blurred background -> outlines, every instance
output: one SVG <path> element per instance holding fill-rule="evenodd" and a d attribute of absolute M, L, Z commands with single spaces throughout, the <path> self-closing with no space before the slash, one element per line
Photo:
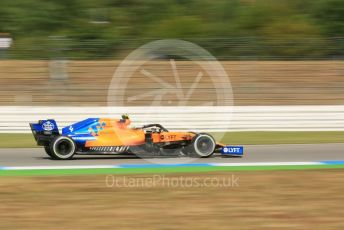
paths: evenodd
<path fill-rule="evenodd" d="M 343 59 L 344 55 L 344 2 L 340 0 L 190 0 L 64 0 L 45 1 L 41 0 L 1 0 L 0 7 L 0 105 L 69 105 L 80 105 L 97 106 L 106 105 L 107 89 L 118 64 L 132 51 L 142 45 L 154 40 L 175 38 L 190 41 L 206 49 L 222 63 L 232 82 L 235 105 L 331 105 L 344 103 Z M 189 72 L 191 68 L 185 63 L 179 67 L 180 75 L 185 82 L 191 84 L 194 73 Z M 139 101 L 129 105 L 150 105 L 150 100 Z M 131 82 L 131 88 L 139 89 L 141 83 Z M 213 87 L 205 83 L 202 89 L 207 90 Z M 152 67 L 159 70 L 159 64 Z M 192 96 L 190 105 L 194 105 Z"/>
<path fill-rule="evenodd" d="M 2 0 L 0 7 L 0 36 L 10 37 L 14 40 L 11 46 L 7 51 L 2 50 L 2 58 L 15 59 L 48 59 L 52 58 L 83 59 L 106 59 L 121 58 L 134 48 L 153 40 L 167 38 L 174 38 L 183 39 L 195 42 L 205 48 L 219 59 L 225 60 L 242 59 L 287 59 L 291 60 L 314 59 L 328 59 L 343 58 L 343 38 L 344 29 L 343 20 L 343 1 L 339 0 L 221 0 L 214 1 L 208 0 L 94 0 L 20 0 L 14 1 Z"/>
<path fill-rule="evenodd" d="M 18 175 L 11 177 L 0 176 L 0 226 L 4 229 L 50 229 L 55 228 L 98 229 L 106 227 L 152 229 L 152 224 L 155 228 L 182 229 L 228 229 L 228 227 L 243 229 L 277 229 L 284 228 L 311 229 L 343 229 L 343 144 L 344 134 L 344 0 L 0 0 L 0 175 Z M 44 118 L 55 118 L 60 128 L 89 117 L 109 116 L 107 105 L 109 85 L 117 68 L 125 57 L 140 46 L 160 39 L 181 39 L 203 47 L 219 60 L 228 75 L 232 85 L 234 101 L 233 120 L 228 120 L 229 112 L 215 107 L 203 107 L 198 111 L 188 108 L 173 107 L 180 102 L 176 94 L 179 90 L 163 89 L 159 101 L 160 111 L 148 107 L 156 99 L 139 96 L 134 100 L 113 100 L 110 105 L 120 106 L 123 112 L 130 114 L 134 124 L 161 123 L 168 128 L 215 132 L 224 132 L 221 142 L 233 145 L 245 145 L 245 156 L 241 158 L 210 158 L 200 162 L 240 163 L 251 162 L 277 162 L 342 160 L 328 170 L 282 171 L 234 172 L 240 179 L 240 188 L 213 187 L 173 188 L 159 184 L 155 187 L 105 188 L 105 175 L 91 175 L 100 165 L 136 164 L 128 159 L 86 159 L 79 156 L 79 161 L 51 161 L 42 149 L 37 147 L 28 124 Z M 199 70 L 195 63 L 176 56 L 160 56 L 157 60 L 147 63 L 146 70 L 168 83 L 175 79 L 171 58 L 175 61 L 183 91 L 192 88 Z M 214 84 L 203 71 L 203 75 L 196 90 L 184 105 L 201 105 L 210 100 L 216 101 L 219 107 L 228 103 L 216 98 Z M 162 88 L 147 72 L 137 71 L 131 77 L 126 92 L 139 95 Z M 45 170 L 4 171 L 5 166 L 72 166 L 79 164 L 94 166 L 85 175 L 62 177 L 73 171 Z M 186 178 L 228 178 L 232 172 L 187 171 Z M 178 179 L 183 174 L 182 170 L 173 178 Z M 181 169 L 170 167 L 170 173 Z M 165 169 L 159 169 L 156 173 L 163 174 Z M 118 171 L 102 171 L 110 174 Z"/>

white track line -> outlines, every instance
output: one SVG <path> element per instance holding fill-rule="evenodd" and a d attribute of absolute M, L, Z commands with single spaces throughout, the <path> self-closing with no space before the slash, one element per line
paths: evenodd
<path fill-rule="evenodd" d="M 221 166 L 219 167 L 226 166 L 283 166 L 306 165 L 322 165 L 325 163 L 319 162 L 255 162 L 251 163 L 213 163 L 210 165 L 217 166 Z"/>
<path fill-rule="evenodd" d="M 42 170 L 51 169 L 49 170 L 58 169 L 97 169 L 116 168 L 120 168 L 119 166 L 115 165 L 85 165 L 79 166 L 81 165 L 76 165 L 72 166 L 73 165 L 69 166 L 16 166 L 0 167 L 0 170 Z"/>
<path fill-rule="evenodd" d="M 125 168 L 125 164 L 123 165 L 84 165 L 56 166 L 10 166 L 0 167 L 0 170 L 49 170 L 72 169 L 100 169 L 121 168 Z M 252 162 L 250 163 L 210 163 L 205 165 L 205 167 L 232 167 L 253 166 L 291 166 L 314 165 L 323 165 L 327 163 L 319 162 Z M 149 168 L 149 165 L 145 164 L 143 164 L 144 168 Z M 152 165 L 152 168 L 156 168 L 157 165 Z M 138 168 L 140 168 L 140 165 L 137 165 L 137 169 Z M 160 165 L 158 166 L 164 167 L 164 165 Z M 191 165 L 187 165 L 192 167 L 192 163 Z M 196 167 L 199 164 L 195 164 Z M 169 166 L 168 164 L 165 166 Z M 178 166 L 178 164 L 174 166 Z M 179 165 L 182 166 L 184 165 Z"/>

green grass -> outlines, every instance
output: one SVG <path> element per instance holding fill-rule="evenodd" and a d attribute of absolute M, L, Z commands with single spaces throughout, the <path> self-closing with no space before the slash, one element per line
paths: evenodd
<path fill-rule="evenodd" d="M 32 134 L 0 134 L 0 148 L 26 148 L 37 147 L 36 143 Z"/>
<path fill-rule="evenodd" d="M 163 173 L 190 173 L 209 172 L 232 171 L 245 171 L 280 170 L 307 170 L 330 169 L 343 169 L 344 165 L 339 164 L 337 165 L 298 165 L 294 166 L 290 165 L 280 166 L 236 166 L 214 167 L 204 167 L 200 166 L 186 167 L 172 167 L 150 168 L 127 168 L 89 169 L 50 169 L 18 170 L 0 170 L 0 176 L 40 176 L 63 175 L 84 175 L 107 174 L 140 174 Z"/>
<path fill-rule="evenodd" d="M 225 134 L 222 139 L 216 138 L 222 136 L 220 133 L 215 133 L 215 138 L 219 141 L 226 144 L 237 145 L 241 145 L 250 144 L 254 145 L 267 144 L 300 144 L 323 143 L 344 143 L 344 132 L 336 131 L 320 131 L 316 132 L 230 132 Z M 32 134 L 0 134 L 0 148 L 24 148 L 37 147 L 34 140 Z"/>

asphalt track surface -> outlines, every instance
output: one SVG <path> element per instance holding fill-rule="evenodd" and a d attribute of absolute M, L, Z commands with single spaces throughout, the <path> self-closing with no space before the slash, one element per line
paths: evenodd
<path fill-rule="evenodd" d="M 209 158 L 196 159 L 185 157 L 177 157 L 160 159 L 143 159 L 129 156 L 101 155 L 75 155 L 72 160 L 64 160 L 62 161 L 52 160 L 47 156 L 42 148 L 30 148 L 22 149 L 18 148 L 6 149 L 0 149 L 0 166 L 60 166 L 83 165 L 107 165 L 130 164 L 151 164 L 153 160 L 157 163 L 168 163 L 172 164 L 177 163 L 239 163 L 272 162 L 299 162 L 322 161 L 344 161 L 344 144 L 290 144 L 286 145 L 248 145 L 244 146 L 245 155 L 241 158 L 225 157 L 217 156 Z"/>

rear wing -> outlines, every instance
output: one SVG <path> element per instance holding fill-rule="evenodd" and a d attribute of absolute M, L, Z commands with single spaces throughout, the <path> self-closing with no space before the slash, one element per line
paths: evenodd
<path fill-rule="evenodd" d="M 58 127 L 56 121 L 52 119 L 47 119 L 49 120 L 39 120 L 38 123 L 30 123 L 30 127 L 34 137 L 38 145 L 46 145 L 50 143 L 50 142 L 54 137 L 59 135 L 59 132 Z"/>

